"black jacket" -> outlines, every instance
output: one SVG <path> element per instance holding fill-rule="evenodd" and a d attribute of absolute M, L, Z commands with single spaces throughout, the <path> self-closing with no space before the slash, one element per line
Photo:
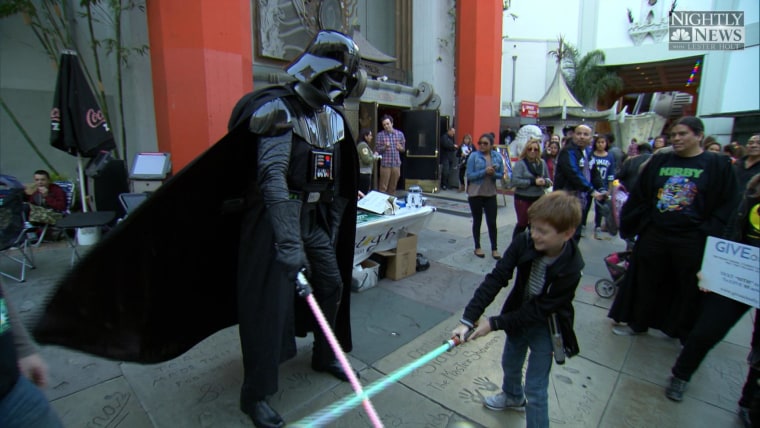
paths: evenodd
<path fill-rule="evenodd" d="M 517 273 L 512 290 L 501 310 L 501 314 L 489 319 L 493 328 L 503 330 L 509 335 L 519 335 L 526 329 L 539 324 L 546 324 L 551 313 L 557 313 L 563 338 L 566 356 L 570 357 L 579 353 L 579 348 L 573 328 L 574 317 L 573 298 L 582 275 L 581 271 L 585 265 L 580 250 L 572 239 L 567 241 L 566 248 L 555 262 L 547 268 L 544 286 L 540 294 L 531 298 L 525 303 L 523 297 L 526 293 L 533 260 L 544 255 L 535 249 L 528 230 L 517 236 L 511 243 L 504 256 L 476 290 L 473 297 L 465 308 L 463 319 L 471 323 L 476 322 L 492 302 L 502 287 L 506 288 L 516 268 Z"/>
<path fill-rule="evenodd" d="M 441 161 L 445 160 L 449 160 L 454 161 L 456 157 L 457 148 L 455 142 L 452 137 L 447 134 L 449 133 L 445 133 L 441 136 L 440 143 L 440 157 Z"/>
<path fill-rule="evenodd" d="M 596 170 L 591 170 L 591 180 L 586 179 L 583 172 L 583 168 L 589 165 L 583 165 L 584 156 L 583 149 L 578 146 L 573 142 L 569 142 L 560 150 L 555 164 L 554 189 L 557 190 L 578 191 L 590 193 L 597 189 L 606 188 L 606 184 L 602 183 Z M 587 158 L 584 162 L 588 162 Z"/>

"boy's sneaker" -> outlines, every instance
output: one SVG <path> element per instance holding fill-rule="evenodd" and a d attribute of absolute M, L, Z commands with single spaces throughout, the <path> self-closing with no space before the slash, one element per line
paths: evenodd
<path fill-rule="evenodd" d="M 601 233 L 602 235 L 602 231 L 600 227 L 596 227 L 594 231 L 594 239 L 599 240 L 603 239 L 602 238 Z"/>
<path fill-rule="evenodd" d="M 671 376 L 669 385 L 666 388 L 665 393 L 666 397 L 674 401 L 678 402 L 682 401 L 684 393 L 688 384 L 688 382 L 680 379 L 674 376 Z"/>
<path fill-rule="evenodd" d="M 501 411 L 508 409 L 518 411 L 525 411 L 526 401 L 524 397 L 520 400 L 515 400 L 508 398 L 504 392 L 500 393 L 489 397 L 484 397 L 483 403 L 485 407 L 491 410 Z"/>

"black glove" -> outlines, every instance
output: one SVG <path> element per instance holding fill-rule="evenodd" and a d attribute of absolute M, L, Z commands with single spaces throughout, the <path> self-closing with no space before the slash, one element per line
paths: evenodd
<path fill-rule="evenodd" d="M 301 221 L 300 217 L 301 207 L 301 202 L 297 200 L 286 200 L 269 206 L 268 209 L 275 238 L 276 260 L 284 265 L 287 271 L 289 277 L 294 279 L 299 271 L 303 268 L 307 266 L 307 259 L 305 254 L 301 237 Z"/>

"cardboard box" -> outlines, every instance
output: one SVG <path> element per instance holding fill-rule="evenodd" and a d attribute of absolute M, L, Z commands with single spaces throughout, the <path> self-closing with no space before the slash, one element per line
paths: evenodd
<path fill-rule="evenodd" d="M 376 286 L 379 278 L 379 263 L 369 259 L 360 263 L 361 270 L 353 269 L 352 276 L 353 279 L 351 287 L 352 291 L 357 292 L 361 292 L 373 287 Z"/>
<path fill-rule="evenodd" d="M 394 280 L 400 280 L 416 273 L 417 236 L 414 234 L 410 234 L 405 237 L 399 239 L 395 250 L 379 252 L 377 254 L 386 257 L 388 261 L 385 276 Z"/>

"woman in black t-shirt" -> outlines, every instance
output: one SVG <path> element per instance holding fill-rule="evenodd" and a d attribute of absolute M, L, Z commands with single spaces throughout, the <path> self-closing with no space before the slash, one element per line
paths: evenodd
<path fill-rule="evenodd" d="M 621 212 L 621 234 L 624 238 L 638 236 L 625 282 L 608 315 L 618 322 L 627 322 L 628 326 L 615 326 L 612 331 L 618 335 L 631 335 L 643 333 L 649 328 L 659 329 L 668 335 L 685 341 L 697 318 L 700 298 L 696 274 L 700 270 L 706 236 L 724 237 L 729 220 L 739 201 L 739 194 L 730 159 L 722 155 L 703 151 L 700 144 L 704 134 L 704 126 L 697 117 L 682 117 L 671 129 L 672 152 L 653 155 L 642 172 Z"/>

